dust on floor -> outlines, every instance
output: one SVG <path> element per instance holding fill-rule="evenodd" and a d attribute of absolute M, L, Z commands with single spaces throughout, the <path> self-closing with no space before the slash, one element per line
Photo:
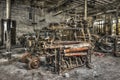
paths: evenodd
<path fill-rule="evenodd" d="M 115 57 L 109 54 L 108 54 L 105 56 L 100 57 L 98 56 L 92 55 L 92 63 L 91 63 L 93 67 L 92 69 L 89 69 L 85 67 L 85 66 L 73 69 L 63 74 L 59 75 L 51 73 L 52 72 L 48 70 L 44 67 L 40 67 L 39 69 L 28 70 L 25 68 L 26 64 L 18 62 L 15 62 L 11 64 L 7 65 L 1 65 L 0 68 L 0 80 L 120 80 L 120 59 L 119 57 Z"/>

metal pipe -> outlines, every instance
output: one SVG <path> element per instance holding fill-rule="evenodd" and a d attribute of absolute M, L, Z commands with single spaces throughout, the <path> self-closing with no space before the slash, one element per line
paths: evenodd
<path fill-rule="evenodd" d="M 11 24 L 10 25 L 11 21 L 10 19 L 11 17 L 11 0 L 6 0 L 6 15 L 7 25 L 6 38 L 7 38 L 6 43 L 6 49 L 9 53 L 10 52 L 11 46 L 11 28 L 10 30 L 11 26 L 10 28 Z"/>
<path fill-rule="evenodd" d="M 6 19 L 10 19 L 11 15 L 11 0 L 6 0 Z"/>
<path fill-rule="evenodd" d="M 85 0 L 85 10 L 84 15 L 84 19 L 87 20 L 87 0 Z"/>

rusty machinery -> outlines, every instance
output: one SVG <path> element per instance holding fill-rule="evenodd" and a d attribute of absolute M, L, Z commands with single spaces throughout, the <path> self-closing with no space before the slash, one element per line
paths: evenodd
<path fill-rule="evenodd" d="M 48 58 L 48 64 L 53 65 L 51 64 L 55 64 L 52 66 L 56 68 L 53 68 L 56 70 L 54 71 L 59 73 L 64 71 L 68 69 L 70 69 L 84 65 L 87 65 L 85 66 L 89 67 L 89 63 L 91 59 L 90 60 L 91 56 L 90 58 L 90 53 L 89 48 L 90 50 L 89 46 L 90 47 L 89 43 L 85 43 L 81 44 L 83 43 L 73 42 L 63 42 L 59 43 L 59 41 L 57 44 L 58 46 L 53 45 L 55 46 L 46 47 L 46 50 L 53 50 L 54 54 L 55 53 L 52 57 Z"/>
<path fill-rule="evenodd" d="M 40 53 L 36 54 L 25 53 L 22 58 L 22 60 L 21 58 L 22 62 L 24 62 L 28 64 L 28 68 L 31 69 L 35 69 L 39 67 L 41 61 L 42 61 L 46 62 L 46 66 L 47 64 L 49 68 L 54 68 L 54 70 L 56 73 L 60 73 L 65 71 L 69 69 L 70 69 L 84 65 L 87 65 L 85 66 L 89 67 L 89 64 L 91 60 L 91 45 L 88 43 L 79 42 L 73 41 L 63 41 L 59 42 L 54 42 L 54 44 L 50 45 L 45 45 L 43 49 Z"/>
<path fill-rule="evenodd" d="M 104 52 L 113 52 L 114 48 L 114 37 L 116 36 L 109 35 L 105 35 L 99 39 L 97 45 L 98 47 L 99 45 L 100 50 L 102 50 Z"/>
<path fill-rule="evenodd" d="M 28 68 L 31 69 L 37 69 L 38 68 L 40 63 L 39 58 L 39 57 L 34 55 L 34 56 L 31 54 L 27 52 L 24 52 L 26 53 L 22 56 L 21 61 L 22 62 L 27 63 L 28 64 Z"/>
<path fill-rule="evenodd" d="M 87 28 L 87 23 L 88 22 L 84 23 L 84 21 L 80 21 L 80 22 L 75 23 L 70 26 L 67 25 L 69 24 L 62 23 L 64 24 L 60 24 L 56 25 L 58 24 L 54 25 L 54 24 L 49 27 L 49 29 L 53 30 L 58 34 L 60 35 L 56 35 L 60 37 L 58 38 L 63 41 L 67 40 L 65 41 L 69 40 L 67 41 L 71 40 L 69 41 L 85 41 L 90 42 L 91 40 L 91 36 L 88 26 Z M 84 25 L 85 23 L 86 25 Z"/>
<path fill-rule="evenodd" d="M 87 34 L 86 35 L 83 28 L 70 28 L 72 27 L 61 28 L 60 26 L 57 28 L 51 28 L 47 30 L 37 30 L 35 31 L 36 33 L 32 35 L 31 34 L 27 35 L 24 35 L 19 38 L 20 43 L 24 46 L 26 46 L 30 48 L 31 47 L 32 49 L 32 47 L 34 48 L 35 47 L 37 43 L 41 42 L 45 42 L 43 44 L 47 43 L 51 43 L 51 44 L 55 41 L 78 41 L 87 42 L 91 42 L 92 39 L 90 34 L 89 29 L 85 29 L 87 30 Z"/>
<path fill-rule="evenodd" d="M 41 64 L 41 62 L 43 62 L 50 68 L 57 73 L 60 73 L 65 71 L 69 69 L 70 69 L 84 65 L 85 65 L 90 68 L 89 64 L 91 61 L 91 51 L 93 46 L 91 44 L 91 36 L 88 28 L 84 26 L 88 26 L 86 25 L 82 25 L 81 27 L 75 26 L 71 26 L 73 27 L 66 25 L 68 24 L 53 24 L 47 28 L 44 28 L 40 30 L 35 30 L 35 35 L 26 35 L 30 37 L 21 37 L 24 38 L 20 41 L 26 41 L 22 44 L 26 43 L 26 48 L 28 48 L 28 53 L 25 53 L 21 59 L 21 61 L 27 63 L 29 69 L 34 69 L 38 68 Z"/>
<path fill-rule="evenodd" d="M 80 30 L 82 28 L 69 28 L 61 29 L 57 28 L 59 29 L 49 30 L 37 30 L 36 32 L 36 36 L 34 37 L 32 36 L 27 39 L 25 43 L 28 43 L 27 48 L 29 49 L 29 53 L 25 53 L 21 59 L 23 63 L 24 62 L 28 64 L 28 68 L 31 69 L 35 69 L 39 67 L 41 61 L 45 61 L 46 65 L 50 66 L 48 67 L 53 67 L 55 72 L 58 73 L 65 71 L 68 69 L 70 69 L 84 65 L 87 65 L 85 66 L 89 67 L 89 63 L 91 60 L 91 56 L 90 58 L 91 52 L 92 47 L 90 43 L 90 42 L 85 41 L 83 36 L 83 40 L 79 40 L 73 37 L 75 37 L 74 32 L 76 32 Z M 67 33 L 63 34 L 64 31 L 68 31 L 69 33 L 65 32 Z M 65 34 L 67 38 L 63 37 Z M 69 38 L 70 36 L 72 37 L 70 38 Z M 72 34 L 72 36 L 70 35 Z M 79 36 L 79 33 L 78 34 Z"/>
<path fill-rule="evenodd" d="M 120 49 L 119 51 L 120 45 L 120 40 L 119 27 L 119 18 L 118 20 L 119 16 L 119 10 L 120 6 L 119 4 L 116 8 L 116 34 L 114 42 L 114 48 L 113 52 L 115 56 L 120 56 Z"/>
<path fill-rule="evenodd" d="M 113 52 L 114 56 L 120 57 L 120 48 L 119 50 L 120 46 L 120 36 L 119 35 L 115 37 L 114 38 L 114 45 Z"/>
<path fill-rule="evenodd" d="M 120 56 L 120 49 L 119 51 L 120 45 L 120 36 L 118 35 L 106 35 L 104 36 L 98 40 L 98 44 L 97 44 L 102 51 L 111 53 L 115 56 Z"/>
<path fill-rule="evenodd" d="M 111 15 L 109 15 L 107 16 L 109 17 L 105 16 L 105 21 L 100 23 L 100 21 L 98 25 L 99 25 L 99 29 L 100 33 L 102 33 L 103 36 L 98 40 L 98 42 L 97 47 L 98 45 L 100 49 L 105 52 L 109 52 L 114 54 L 115 56 L 119 56 L 120 55 L 119 51 L 120 43 L 119 45 L 120 39 L 119 35 L 120 37 L 119 32 L 119 9 L 120 5 L 119 5 L 117 6 L 116 7 L 116 14 L 115 15 L 116 19 L 114 20 L 112 19 Z M 115 21 L 115 23 L 113 22 Z M 115 31 L 114 29 L 115 27 Z"/>

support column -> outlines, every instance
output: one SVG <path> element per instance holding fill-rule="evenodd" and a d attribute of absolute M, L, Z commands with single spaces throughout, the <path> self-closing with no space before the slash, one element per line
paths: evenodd
<path fill-rule="evenodd" d="M 84 11 L 85 9 L 84 14 L 84 20 L 87 20 L 87 0 L 85 0 L 85 6 Z"/>
<path fill-rule="evenodd" d="M 107 34 L 106 29 L 106 22 L 107 24 L 106 18 L 107 16 L 105 12 L 104 19 L 104 28 L 103 32 L 104 30 L 104 35 L 106 35 Z"/>
<path fill-rule="evenodd" d="M 6 0 L 6 19 L 10 19 L 11 15 L 11 0 Z"/>
<path fill-rule="evenodd" d="M 110 30 L 109 28 L 110 32 L 110 35 L 112 35 L 112 15 L 110 14 L 109 18 L 109 22 Z"/>
<path fill-rule="evenodd" d="M 11 27 L 10 29 L 11 25 L 10 23 L 11 23 L 10 17 L 11 19 L 11 0 L 6 0 L 6 17 L 7 25 L 6 38 L 7 38 L 6 41 L 6 49 L 9 53 L 10 52 L 11 46 Z"/>
<path fill-rule="evenodd" d="M 118 19 L 119 9 L 119 5 L 116 10 L 116 34 L 117 36 L 119 34 L 119 30 L 117 29 L 119 29 L 118 24 Z"/>

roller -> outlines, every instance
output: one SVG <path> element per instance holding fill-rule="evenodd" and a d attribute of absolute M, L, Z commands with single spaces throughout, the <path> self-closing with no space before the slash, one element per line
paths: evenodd
<path fill-rule="evenodd" d="M 74 56 L 83 56 L 88 54 L 84 52 L 80 52 L 82 53 L 65 53 L 66 58 L 67 57 Z"/>
<path fill-rule="evenodd" d="M 67 53 L 79 52 L 83 51 L 87 51 L 89 49 L 87 47 L 84 47 L 80 48 L 75 48 L 65 49 L 64 52 Z"/>

